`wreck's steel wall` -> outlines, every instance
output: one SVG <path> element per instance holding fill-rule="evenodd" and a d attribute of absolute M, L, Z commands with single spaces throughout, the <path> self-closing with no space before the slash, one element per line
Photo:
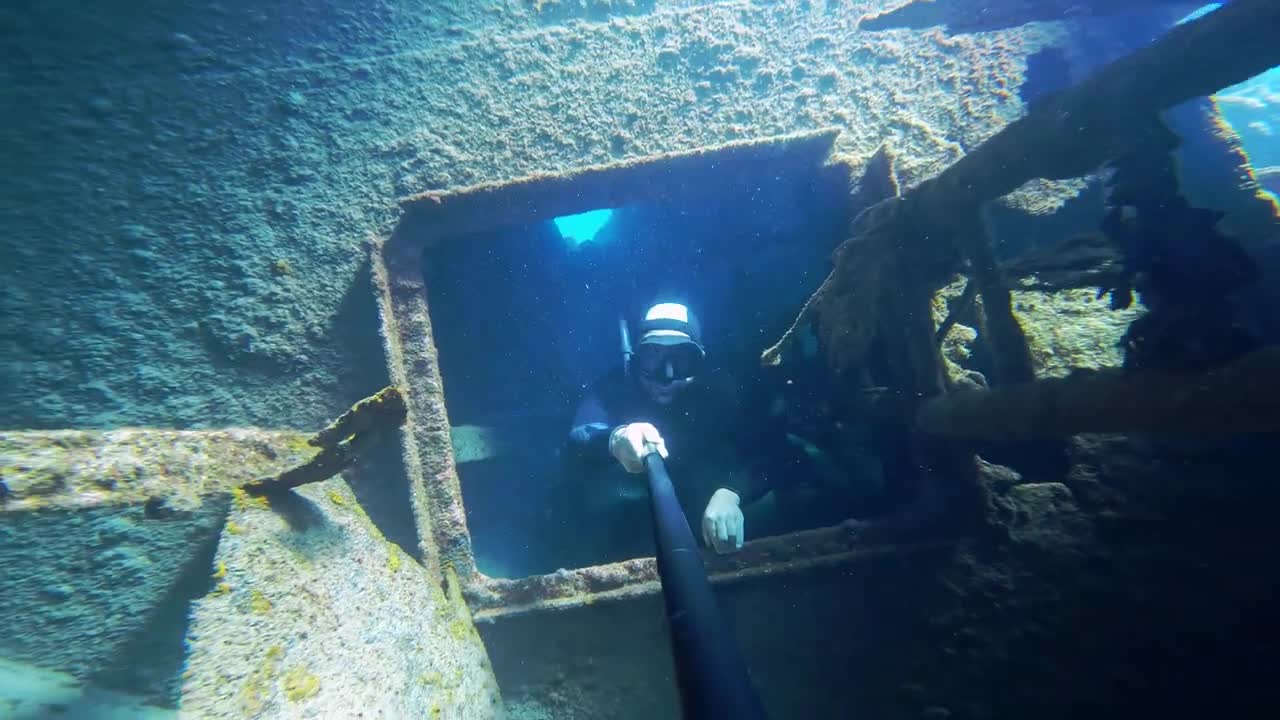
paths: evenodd
<path fill-rule="evenodd" d="M 784 573 L 719 588 L 718 598 L 772 718 L 899 716 L 898 688 L 909 679 L 909 664 L 925 639 L 920 609 L 944 591 L 938 575 L 956 549 L 942 544 L 914 550 L 907 548 L 866 555 L 838 565 Z M 478 625 L 510 709 L 537 708 L 560 720 L 678 718 L 678 700 L 661 597 L 652 595 L 618 602 L 598 602 L 569 609 L 493 619 Z"/>
<path fill-rule="evenodd" d="M 125 8 L 60 0 L 4 10 L 0 105 L 11 110 L 0 124 L 0 248 L 4 256 L 0 313 L 27 319 L 0 336 L 0 426 L 314 427 L 385 380 L 369 318 L 373 313 L 361 267 L 365 239 L 388 236 L 398 218 L 397 197 L 825 126 L 844 128 L 836 152 L 864 158 L 888 138 L 900 151 L 905 182 L 933 173 L 1022 112 L 1017 94 L 1026 55 L 1060 35 L 1053 24 L 953 37 L 937 32 L 860 32 L 858 19 L 888 0 L 845 3 L 643 1 L 623 3 L 524 2 L 229 2 L 212 5 L 144 1 Z"/>

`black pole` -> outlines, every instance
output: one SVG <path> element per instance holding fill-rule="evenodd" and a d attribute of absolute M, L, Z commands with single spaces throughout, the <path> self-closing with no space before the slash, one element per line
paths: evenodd
<path fill-rule="evenodd" d="M 664 462 L 656 451 L 645 456 L 655 527 L 657 562 L 665 602 L 684 720 L 766 720 L 763 707 L 747 673 L 746 666 L 717 607 L 692 531 L 678 501 Z"/>

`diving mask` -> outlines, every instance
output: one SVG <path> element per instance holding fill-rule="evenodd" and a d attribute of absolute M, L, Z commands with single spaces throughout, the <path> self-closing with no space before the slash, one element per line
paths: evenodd
<path fill-rule="evenodd" d="M 691 343 L 675 345 L 643 344 L 635 351 L 634 366 L 643 378 L 654 383 L 665 385 L 686 382 L 696 376 L 701 369 L 704 360 L 703 353 L 699 347 Z"/>

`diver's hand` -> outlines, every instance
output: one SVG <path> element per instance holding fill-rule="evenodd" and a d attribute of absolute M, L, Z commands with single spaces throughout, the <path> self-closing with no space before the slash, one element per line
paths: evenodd
<path fill-rule="evenodd" d="M 731 490 L 720 488 L 712 496 L 705 509 L 702 521 L 702 530 L 704 542 L 720 554 L 730 553 L 741 549 L 744 539 L 744 517 L 740 507 L 740 497 Z"/>
<path fill-rule="evenodd" d="M 634 423 L 617 427 L 610 435 L 609 448 L 611 453 L 629 473 L 640 473 L 644 471 L 643 458 L 652 452 L 658 452 L 663 459 L 668 457 L 665 442 L 654 426 L 648 423 Z"/>

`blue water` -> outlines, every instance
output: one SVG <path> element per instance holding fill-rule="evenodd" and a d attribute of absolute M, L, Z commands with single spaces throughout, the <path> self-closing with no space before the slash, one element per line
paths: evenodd
<path fill-rule="evenodd" d="M 1280 66 L 1181 104 L 1111 148 L 1116 154 L 1078 178 L 1038 179 L 979 209 L 923 198 L 922 188 L 1047 99 L 1164 36 L 1268 0 L 858 0 L 521 0 L 121 3 L 52 0 L 0 8 L 0 594 L 0 719 L 192 717 L 497 717 L 472 680 L 493 671 L 515 720 L 674 717 L 680 691 L 723 673 L 671 664 L 671 627 L 649 559 L 659 552 L 643 455 L 661 445 L 681 520 L 716 579 L 716 607 L 772 717 L 997 720 L 1021 718 L 1260 717 L 1276 706 L 1278 572 L 1273 368 L 1216 394 L 1203 390 L 1274 359 L 1280 328 Z M 283 455 L 255 433 L 313 432 L 395 379 L 410 399 L 407 426 L 371 445 L 325 490 L 290 491 L 263 507 L 220 489 L 203 453 L 163 459 L 155 444 L 177 429 L 236 445 L 235 470 Z M 1135 120 L 1121 107 L 1085 105 L 1090 117 L 1056 117 L 1047 140 Z M 1112 378 L 1141 393 L 1054 393 L 1062 379 Z M 451 603 L 457 572 L 481 630 Z M 405 712 L 346 705 L 357 689 Z M 1017 155 L 1062 158 L 1058 145 L 1009 148 Z M 969 176 L 979 185 L 1017 164 L 1000 161 Z M 992 251 L 975 257 L 959 233 L 977 233 Z M 235 523 L 246 503 L 270 523 Z M 251 647 L 254 662 L 208 665 Z M 1006 402 L 994 413 L 963 415 L 980 402 Z M 938 426 L 939 403 L 964 419 Z M 1230 60 L 1234 37 L 1205 62 Z M 891 232 L 874 223 L 905 207 Z"/>

